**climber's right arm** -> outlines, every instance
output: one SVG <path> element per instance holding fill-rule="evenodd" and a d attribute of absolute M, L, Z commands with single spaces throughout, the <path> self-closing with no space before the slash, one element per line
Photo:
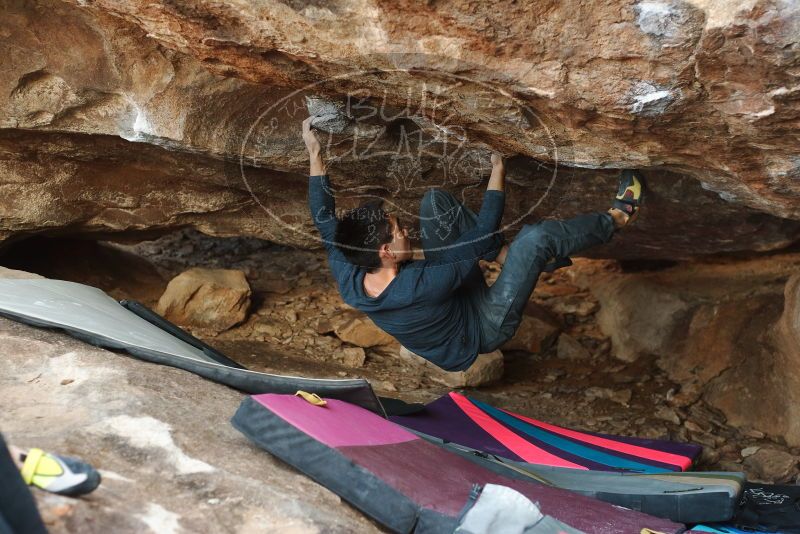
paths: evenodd
<path fill-rule="evenodd" d="M 308 151 L 310 159 L 310 176 L 326 175 L 326 168 L 321 155 L 321 146 L 314 132 L 311 128 L 311 122 L 314 117 L 310 116 L 302 122 L 302 135 Z"/>

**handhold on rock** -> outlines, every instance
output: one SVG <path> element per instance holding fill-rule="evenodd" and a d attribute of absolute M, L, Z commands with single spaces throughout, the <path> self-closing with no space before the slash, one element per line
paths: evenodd
<path fill-rule="evenodd" d="M 347 114 L 344 104 L 340 102 L 330 101 L 317 96 L 306 96 L 306 106 L 310 115 L 314 117 L 311 123 L 312 127 L 328 133 L 339 134 L 343 133 L 351 122 L 351 118 Z"/>

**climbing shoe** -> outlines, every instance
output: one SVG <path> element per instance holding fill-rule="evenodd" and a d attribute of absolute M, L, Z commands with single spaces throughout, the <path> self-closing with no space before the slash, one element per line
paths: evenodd
<path fill-rule="evenodd" d="M 638 214 L 639 209 L 643 203 L 646 186 L 643 175 L 635 170 L 624 170 L 620 175 L 618 191 L 611 208 L 617 209 L 625 213 L 632 219 Z"/>
<path fill-rule="evenodd" d="M 91 492 L 99 486 L 101 479 L 100 474 L 89 464 L 73 458 L 62 457 L 33 448 L 20 458 L 23 462 L 21 473 L 23 480 L 28 484 L 49 492 L 69 496 L 83 495 Z"/>

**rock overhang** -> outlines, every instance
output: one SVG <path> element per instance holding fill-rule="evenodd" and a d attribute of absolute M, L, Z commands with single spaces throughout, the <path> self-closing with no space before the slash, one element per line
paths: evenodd
<path fill-rule="evenodd" d="M 464 6 L 457 0 L 416 8 L 403 2 L 380 6 L 346 1 L 324 6 L 285 3 L 178 6 L 174 4 L 99 0 L 90 4 L 46 1 L 12 11 L 3 24 L 13 60 L 4 76 L 7 97 L 0 98 L 6 197 L 18 199 L 1 229 L 5 237 L 30 232 L 133 234 L 188 224 L 217 235 L 253 235 L 300 246 L 316 245 L 304 209 L 305 154 L 298 132 L 308 95 L 385 111 L 385 117 L 357 121 L 358 129 L 330 137 L 331 174 L 345 197 L 359 189 L 393 198 L 412 215 L 423 188 L 439 185 L 457 190 L 470 203 L 479 203 L 481 177 L 491 148 L 513 156 L 509 166 L 509 232 L 544 215 L 561 217 L 605 207 L 614 187 L 613 168 L 644 167 L 655 195 L 639 229 L 597 255 L 680 259 L 696 255 L 780 249 L 798 239 L 797 124 L 797 14 L 789 4 L 751 1 L 725 5 L 713 2 L 647 1 L 591 7 L 549 3 L 521 6 Z M 357 142 L 371 147 L 371 155 L 353 150 Z M 456 166 L 440 155 L 456 152 Z M 64 209 L 57 206 L 72 199 L 80 201 Z"/>

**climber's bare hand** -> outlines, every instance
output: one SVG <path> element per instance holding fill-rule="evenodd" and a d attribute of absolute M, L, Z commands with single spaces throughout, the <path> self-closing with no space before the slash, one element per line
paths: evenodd
<path fill-rule="evenodd" d="M 504 164 L 502 155 L 494 151 L 491 155 L 491 163 L 493 167 L 500 166 Z"/>
<path fill-rule="evenodd" d="M 311 123 L 314 117 L 310 116 L 303 121 L 302 126 L 302 136 L 308 151 L 311 156 L 319 155 L 321 148 L 320 142 L 317 138 L 315 133 L 311 128 Z"/>

